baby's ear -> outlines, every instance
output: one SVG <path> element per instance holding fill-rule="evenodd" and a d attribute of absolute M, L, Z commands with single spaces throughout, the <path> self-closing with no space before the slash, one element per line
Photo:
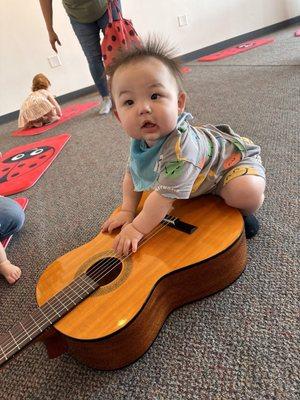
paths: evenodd
<path fill-rule="evenodd" d="M 185 108 L 186 100 L 186 93 L 182 91 L 180 93 L 179 91 L 178 98 L 178 110 L 179 114 L 183 112 Z"/>

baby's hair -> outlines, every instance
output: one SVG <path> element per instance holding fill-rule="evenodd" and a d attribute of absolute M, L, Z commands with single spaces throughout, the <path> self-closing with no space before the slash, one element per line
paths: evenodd
<path fill-rule="evenodd" d="M 42 89 L 47 89 L 51 84 L 47 77 L 43 74 L 41 73 L 34 76 L 32 84 L 32 91 L 36 91 Z"/>
<path fill-rule="evenodd" d="M 183 79 L 181 69 L 181 65 L 179 61 L 174 58 L 174 48 L 169 47 L 169 45 L 159 39 L 150 37 L 144 42 L 139 46 L 134 46 L 128 50 L 123 50 L 119 51 L 106 71 L 109 78 L 109 87 L 111 91 L 113 77 L 115 73 L 119 67 L 128 65 L 132 63 L 152 57 L 162 62 L 169 70 L 175 79 L 179 90 L 183 92 Z"/>

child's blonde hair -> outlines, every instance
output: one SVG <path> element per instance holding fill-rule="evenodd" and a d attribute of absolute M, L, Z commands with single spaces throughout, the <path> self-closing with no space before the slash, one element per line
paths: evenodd
<path fill-rule="evenodd" d="M 42 89 L 48 89 L 48 88 L 51 84 L 47 77 L 43 74 L 41 73 L 34 76 L 32 83 L 32 91 L 36 91 Z"/>
<path fill-rule="evenodd" d="M 115 73 L 120 66 L 125 66 L 138 61 L 143 60 L 147 58 L 152 57 L 162 62 L 168 69 L 175 79 L 179 90 L 183 92 L 183 78 L 181 70 L 181 64 L 179 60 L 174 58 L 174 48 L 170 48 L 167 44 L 155 37 L 153 38 L 149 37 L 146 41 L 139 46 L 134 46 L 128 50 L 121 50 L 116 56 L 106 71 L 109 78 L 108 82 L 110 91 L 111 92 L 112 83 L 113 77 Z"/>

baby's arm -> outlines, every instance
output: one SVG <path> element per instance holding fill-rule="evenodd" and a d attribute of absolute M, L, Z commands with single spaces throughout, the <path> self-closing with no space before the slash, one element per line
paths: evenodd
<path fill-rule="evenodd" d="M 117 254 L 122 255 L 128 255 L 130 250 L 136 252 L 138 244 L 142 237 L 154 229 L 164 218 L 170 209 L 174 200 L 162 196 L 158 192 L 154 191 L 148 197 L 145 202 L 142 210 L 134 220 L 126 225 L 115 239 L 113 247 Z"/>
<path fill-rule="evenodd" d="M 51 104 L 55 107 L 57 114 L 57 115 L 61 117 L 62 115 L 61 109 L 58 103 L 55 99 L 51 94 L 48 94 L 48 97 L 47 97 Z"/>
<path fill-rule="evenodd" d="M 123 199 L 121 209 L 117 214 L 111 215 L 107 221 L 106 220 L 102 227 L 102 232 L 110 232 L 118 227 L 123 226 L 131 222 L 135 218 L 136 209 L 142 195 L 142 192 L 135 192 L 134 187 L 130 173 L 126 170 L 123 181 Z"/>
<path fill-rule="evenodd" d="M 145 235 L 154 229 L 164 218 L 170 209 L 174 200 L 160 195 L 157 191 L 153 191 L 148 197 L 145 202 L 142 211 L 138 215 L 133 221 L 132 224 L 134 228 Z"/>

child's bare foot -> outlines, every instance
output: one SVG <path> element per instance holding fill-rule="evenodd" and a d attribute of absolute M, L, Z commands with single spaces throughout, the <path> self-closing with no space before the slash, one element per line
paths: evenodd
<path fill-rule="evenodd" d="M 4 276 L 8 283 L 13 284 L 20 278 L 21 274 L 21 269 L 18 267 L 12 264 L 11 263 L 9 260 L 7 260 L 0 263 L 0 274 L 2 274 Z"/>

